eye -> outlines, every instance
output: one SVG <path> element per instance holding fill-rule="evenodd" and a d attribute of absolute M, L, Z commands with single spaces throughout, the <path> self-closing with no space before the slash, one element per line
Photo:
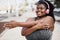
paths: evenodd
<path fill-rule="evenodd" d="M 39 9 L 38 6 L 37 9 Z"/>

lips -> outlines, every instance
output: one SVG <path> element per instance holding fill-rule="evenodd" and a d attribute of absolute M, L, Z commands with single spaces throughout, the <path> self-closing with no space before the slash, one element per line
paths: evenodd
<path fill-rule="evenodd" d="M 38 14 L 42 14 L 42 12 L 37 12 Z"/>
<path fill-rule="evenodd" d="M 42 14 L 42 12 L 37 12 L 37 15 L 41 16 Z"/>

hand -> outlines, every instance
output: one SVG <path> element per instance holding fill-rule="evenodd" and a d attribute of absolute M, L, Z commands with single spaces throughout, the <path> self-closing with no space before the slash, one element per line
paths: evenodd
<path fill-rule="evenodd" d="M 39 23 L 35 26 L 33 26 L 37 29 L 43 29 L 44 28 L 42 23 Z"/>
<path fill-rule="evenodd" d="M 13 28 L 17 26 L 18 26 L 16 21 L 11 21 L 5 24 L 4 25 L 4 26 L 9 28 Z"/>

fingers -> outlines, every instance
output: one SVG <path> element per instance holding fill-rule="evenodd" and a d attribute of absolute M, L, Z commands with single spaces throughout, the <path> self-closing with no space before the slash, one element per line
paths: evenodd
<path fill-rule="evenodd" d="M 4 24 L 4 27 L 12 28 L 12 24 L 8 23 Z"/>
<path fill-rule="evenodd" d="M 9 22 L 4 24 L 4 27 L 13 28 L 16 26 L 16 21 L 13 20 Z"/>

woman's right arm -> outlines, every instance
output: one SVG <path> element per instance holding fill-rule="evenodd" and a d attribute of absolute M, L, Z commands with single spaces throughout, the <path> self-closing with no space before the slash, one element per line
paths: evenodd
<path fill-rule="evenodd" d="M 39 22 L 32 20 L 34 19 L 30 18 L 25 22 L 20 22 L 12 21 L 5 24 L 6 27 L 11 28 L 18 27 L 16 26 L 23 27 L 27 27 L 28 28 L 37 24 Z"/>
<path fill-rule="evenodd" d="M 38 21 L 34 21 L 34 19 L 32 18 L 28 18 L 26 22 L 18 22 L 18 25 L 24 27 L 30 27 L 35 25 L 39 22 Z"/>

